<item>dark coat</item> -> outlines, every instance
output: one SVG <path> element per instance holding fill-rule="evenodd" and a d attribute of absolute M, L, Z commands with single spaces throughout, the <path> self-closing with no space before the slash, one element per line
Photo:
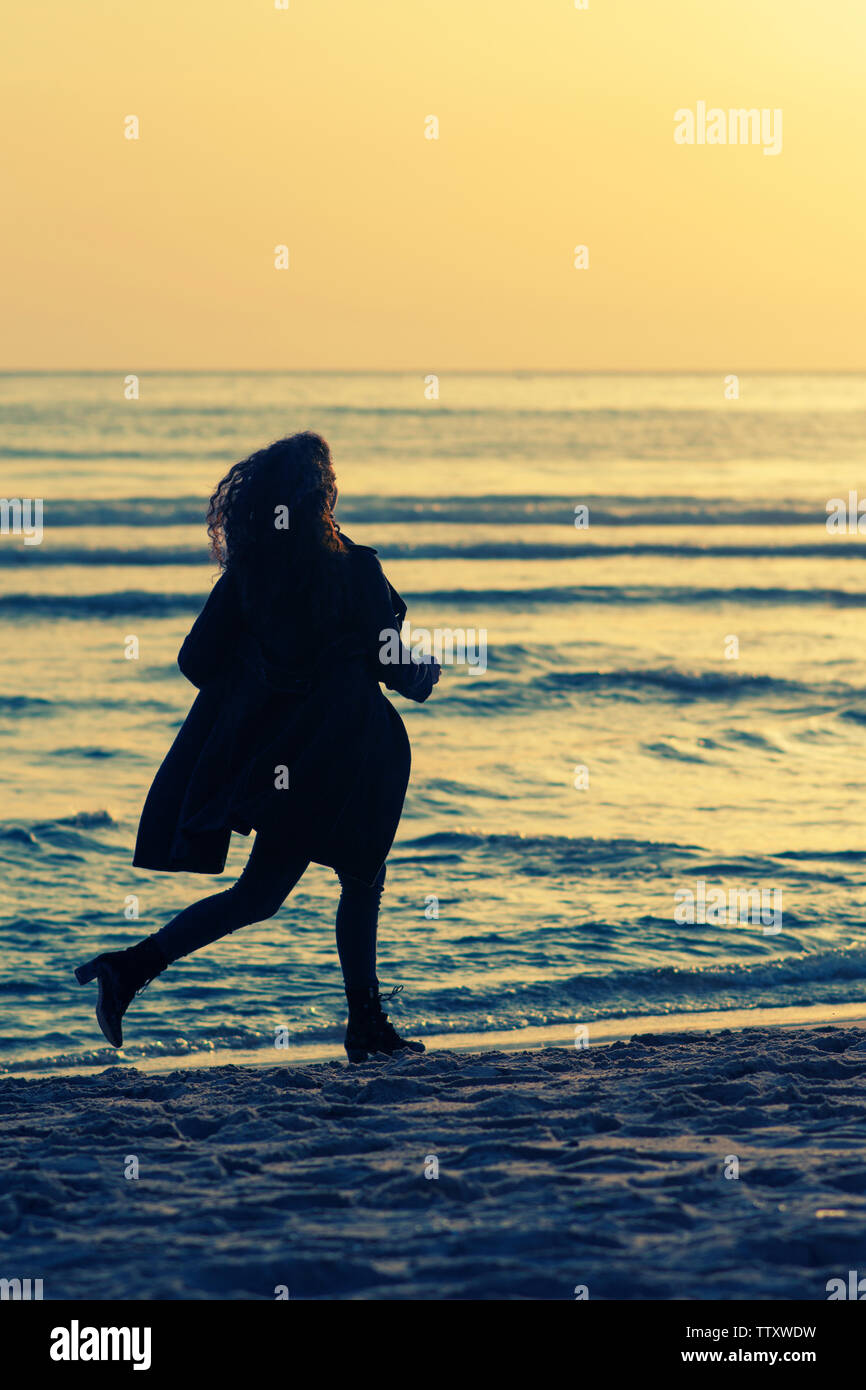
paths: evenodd
<path fill-rule="evenodd" d="M 401 665 L 382 663 L 380 632 L 401 628 L 407 607 L 385 579 L 375 551 L 351 544 L 345 536 L 352 568 L 352 611 L 334 631 L 311 633 L 288 608 L 280 632 L 270 641 L 245 624 L 236 579 L 229 571 L 219 578 L 180 650 L 177 664 L 199 693 L 154 780 L 142 811 L 133 863 L 142 868 L 217 874 L 224 868 L 232 831 L 269 830 L 285 838 L 286 855 L 330 865 L 372 884 L 386 858 L 399 822 L 410 771 L 410 746 L 402 720 L 379 686 L 380 681 L 410 698 L 423 702 L 433 686 L 430 665 L 410 663 L 405 646 Z"/>

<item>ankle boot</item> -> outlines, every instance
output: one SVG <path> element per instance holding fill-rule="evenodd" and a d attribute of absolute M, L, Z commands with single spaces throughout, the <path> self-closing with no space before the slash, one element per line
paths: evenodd
<path fill-rule="evenodd" d="M 426 1050 L 422 1042 L 403 1039 L 393 1028 L 381 1006 L 382 1000 L 378 983 L 362 989 L 346 989 L 349 1011 L 349 1015 L 344 1045 L 350 1063 L 366 1062 L 371 1055 L 378 1053 L 388 1055 L 403 1051 L 422 1053 Z M 401 991 L 403 987 L 399 986 L 384 998 L 389 999 Z"/>
<path fill-rule="evenodd" d="M 97 978 L 99 987 L 96 1009 L 97 1022 L 108 1042 L 115 1048 L 123 1047 L 122 1019 L 133 998 L 167 967 L 169 962 L 152 936 L 125 950 L 102 954 L 75 970 L 75 977 L 82 986 Z"/>

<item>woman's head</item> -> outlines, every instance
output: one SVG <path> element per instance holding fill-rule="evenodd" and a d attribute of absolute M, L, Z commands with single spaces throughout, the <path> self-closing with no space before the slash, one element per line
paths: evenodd
<path fill-rule="evenodd" d="M 236 573 L 241 580 L 243 596 L 261 606 L 289 590 L 309 590 L 315 608 L 333 606 L 342 585 L 336 562 L 346 555 L 333 514 L 338 492 L 329 446 L 321 436 L 308 430 L 275 442 L 233 465 L 211 496 L 206 523 L 213 556 L 222 569 Z"/>
<path fill-rule="evenodd" d="M 242 562 L 262 544 L 271 551 L 280 549 L 280 539 L 299 529 L 317 531 L 324 545 L 335 550 L 341 546 L 332 514 L 338 491 L 328 443 L 319 435 L 308 430 L 274 442 L 234 465 L 220 482 L 210 499 L 207 522 L 212 555 L 224 570 Z"/>

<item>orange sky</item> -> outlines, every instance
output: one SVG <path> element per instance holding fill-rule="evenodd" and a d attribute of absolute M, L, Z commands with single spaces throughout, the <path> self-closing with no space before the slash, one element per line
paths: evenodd
<path fill-rule="evenodd" d="M 863 273 L 866 7 L 847 0 L 730 0 L 723 6 L 688 0 L 590 0 L 585 12 L 562 0 L 292 0 L 284 12 L 267 0 L 152 0 L 139 4 L 15 0 L 1 59 L 4 145 L 2 368 L 264 368 L 852 370 L 866 368 L 866 290 Z M 782 109 L 782 153 L 768 158 L 759 146 L 685 146 L 674 143 L 674 112 L 703 100 L 708 106 Z M 140 139 L 124 140 L 124 116 L 140 118 Z M 589 270 L 572 268 L 576 244 L 589 247 Z M 290 269 L 274 270 L 274 246 L 289 247 Z M 423 138 L 428 115 L 440 119 L 440 139 Z"/>

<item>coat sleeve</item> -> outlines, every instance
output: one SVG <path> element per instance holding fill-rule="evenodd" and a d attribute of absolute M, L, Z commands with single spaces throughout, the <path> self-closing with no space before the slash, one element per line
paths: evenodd
<path fill-rule="evenodd" d="M 224 672 L 229 666 L 240 629 L 240 614 L 234 587 L 227 574 L 223 574 L 212 589 L 203 608 L 183 643 L 177 658 L 180 671 L 193 685 L 200 689 Z"/>
<path fill-rule="evenodd" d="M 389 583 L 374 552 L 367 551 L 360 555 L 361 547 L 354 547 L 359 576 L 359 595 L 358 616 L 363 635 L 369 646 L 379 679 L 389 688 L 419 703 L 427 699 L 433 689 L 432 668 L 429 661 L 416 662 L 401 638 L 400 631 L 406 612 L 406 605 Z"/>

